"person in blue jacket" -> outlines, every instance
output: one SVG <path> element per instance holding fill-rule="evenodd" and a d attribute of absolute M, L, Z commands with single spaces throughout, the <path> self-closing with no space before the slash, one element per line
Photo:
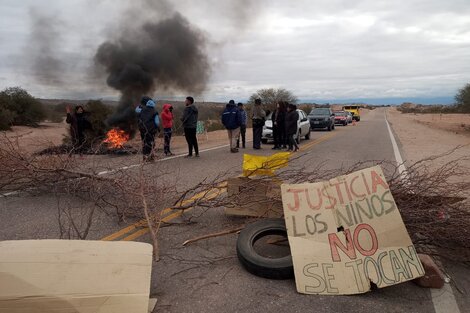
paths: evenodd
<path fill-rule="evenodd" d="M 238 141 L 237 139 L 237 143 L 236 148 L 238 149 L 240 146 L 240 139 L 241 137 L 242 145 L 243 150 L 246 146 L 246 137 L 247 117 L 247 112 L 244 108 L 244 107 L 243 103 L 239 103 L 237 104 L 239 111 L 240 109 L 241 118 L 240 135 Z"/>
<path fill-rule="evenodd" d="M 143 148 L 142 147 L 143 159 L 145 161 L 151 161 L 154 159 L 153 150 L 155 138 L 156 135 L 159 130 L 160 123 L 159 116 L 155 109 L 155 101 L 145 95 L 144 97 L 142 97 L 140 105 L 135 109 L 138 119 L 138 127 L 140 132 Z"/>
<path fill-rule="evenodd" d="M 237 147 L 237 140 L 239 139 L 240 131 L 240 127 L 242 124 L 242 116 L 240 111 L 237 107 L 234 100 L 230 100 L 225 109 L 222 115 L 222 122 L 227 130 L 230 144 L 230 150 L 233 154 L 239 151 Z"/>

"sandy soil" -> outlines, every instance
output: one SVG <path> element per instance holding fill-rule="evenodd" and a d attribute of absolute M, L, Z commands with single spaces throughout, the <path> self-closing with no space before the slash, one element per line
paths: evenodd
<path fill-rule="evenodd" d="M 390 108 L 387 112 L 389 121 L 402 146 L 403 158 L 409 163 L 415 162 L 424 158 L 446 153 L 457 147 L 462 146 L 450 155 L 432 162 L 432 166 L 438 166 L 448 162 L 464 157 L 470 158 L 470 130 L 465 128 L 470 126 L 470 114 L 451 114 L 447 115 L 433 114 L 402 114 L 394 108 Z M 470 167 L 470 160 L 460 161 L 462 165 Z M 467 126 L 462 127 L 463 124 Z"/>
<path fill-rule="evenodd" d="M 41 150 L 45 148 L 61 144 L 64 137 L 67 133 L 66 122 L 62 123 L 42 123 L 38 128 L 34 128 L 23 126 L 13 126 L 12 131 L 0 132 L 7 136 L 12 141 L 16 142 L 21 149 L 29 152 L 33 152 Z"/>
<path fill-rule="evenodd" d="M 68 125 L 65 123 L 43 123 L 37 128 L 33 128 L 21 126 L 14 126 L 11 131 L 3 132 L 10 140 L 15 141 L 22 150 L 32 153 L 42 150 L 48 147 L 56 146 L 61 144 L 64 137 L 68 132 Z M 228 144 L 227 134 L 225 130 L 220 130 L 198 135 L 198 141 L 201 150 L 217 146 Z M 173 154 L 179 154 L 187 152 L 187 145 L 184 136 L 173 136 L 171 145 Z M 138 135 L 127 144 L 139 149 L 141 144 Z M 163 149 L 163 138 L 157 138 L 156 143 L 158 149 Z M 251 140 L 252 136 L 252 130 L 247 128 L 247 141 Z"/>

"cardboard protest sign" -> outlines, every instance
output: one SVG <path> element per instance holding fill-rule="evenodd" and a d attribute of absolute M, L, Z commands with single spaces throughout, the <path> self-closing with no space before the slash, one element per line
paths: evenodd
<path fill-rule="evenodd" d="M 324 182 L 290 185 L 285 183 L 281 186 L 284 213 L 293 260 L 297 291 L 306 294 L 324 294 L 331 295 L 364 293 L 370 290 L 371 282 L 380 288 L 404 282 L 424 275 L 424 270 L 402 220 L 381 168 L 376 166 Z"/>
<path fill-rule="evenodd" d="M 0 242 L 0 313 L 52 313 L 68 313 L 72 312 L 83 313 L 93 312 L 98 313 L 147 313 L 148 309 L 152 263 L 152 246 L 144 243 L 130 242 L 116 242 L 73 240 L 26 240 L 22 241 L 6 241 Z"/>

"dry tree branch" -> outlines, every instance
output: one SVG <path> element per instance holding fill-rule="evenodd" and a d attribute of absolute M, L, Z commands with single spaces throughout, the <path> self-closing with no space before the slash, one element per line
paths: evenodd
<path fill-rule="evenodd" d="M 231 229 L 226 230 L 210 234 L 208 234 L 190 239 L 185 241 L 182 245 L 185 246 L 192 243 L 202 240 L 210 238 L 218 237 L 234 233 L 236 233 L 242 230 L 245 226 L 245 225 Z"/>

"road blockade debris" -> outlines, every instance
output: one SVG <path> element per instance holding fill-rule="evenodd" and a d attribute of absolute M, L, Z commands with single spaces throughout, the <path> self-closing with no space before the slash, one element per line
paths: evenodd
<path fill-rule="evenodd" d="M 288 166 L 290 152 L 280 152 L 274 154 L 270 156 L 260 156 L 256 155 L 244 154 L 243 159 L 243 176 L 248 177 L 258 176 L 263 175 L 271 176 L 276 175 L 274 171 Z"/>
<path fill-rule="evenodd" d="M 227 196 L 229 201 L 225 206 L 225 214 L 237 216 L 266 217 L 275 217 L 279 218 L 283 216 L 282 202 L 279 200 L 281 192 L 280 186 L 281 182 L 273 179 L 267 180 L 245 177 L 236 177 L 227 179 Z"/>
<path fill-rule="evenodd" d="M 292 255 L 297 290 L 299 293 L 333 295 L 365 293 L 370 290 L 372 283 L 381 288 L 412 280 L 424 275 L 424 269 L 408 234 L 380 166 L 375 166 L 348 175 L 340 176 L 325 182 L 298 184 L 285 184 L 281 185 L 283 206 L 289 242 Z"/>

